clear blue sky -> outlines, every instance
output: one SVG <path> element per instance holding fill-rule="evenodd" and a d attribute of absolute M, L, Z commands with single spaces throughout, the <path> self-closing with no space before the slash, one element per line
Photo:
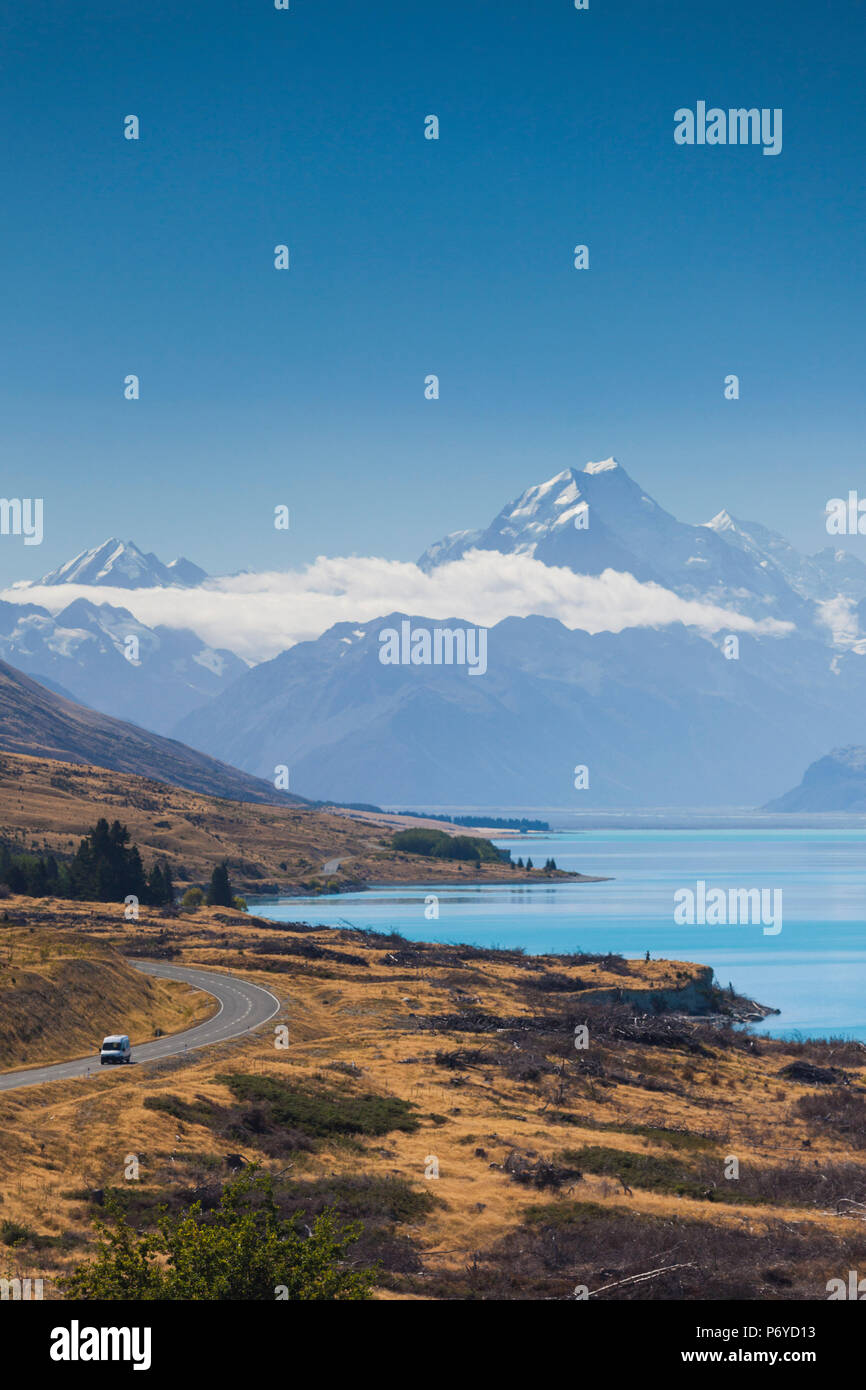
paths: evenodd
<path fill-rule="evenodd" d="M 169 558 L 180 551 L 212 571 L 300 564 L 318 554 L 372 553 L 410 559 L 446 530 L 485 523 L 511 495 L 561 468 L 614 453 L 659 501 L 685 520 L 705 520 L 721 507 L 777 527 L 807 549 L 827 544 L 822 514 L 826 498 L 866 483 L 864 464 L 864 6 L 852 3 L 593 0 L 585 13 L 566 0 L 331 0 L 295 0 L 286 14 L 266 0 L 4 4 L 0 64 L 3 337 L 0 366 L 1 496 L 44 496 L 47 534 L 41 549 L 0 537 L 0 582 L 33 577 L 113 533 Z M 751 147 L 681 148 L 673 143 L 674 110 L 702 99 L 720 106 L 783 107 L 784 151 L 774 159 Z M 292 507 L 292 532 L 274 533 L 269 517 L 277 502 Z M 291 245 L 292 270 L 273 270 L 275 243 Z M 123 376 L 140 374 L 142 400 L 123 400 Z M 572 246 L 590 245 L 590 272 L 572 269 Z M 726 373 L 740 374 L 741 400 L 722 399 Z M 140 142 L 122 139 L 127 113 L 141 118 Z M 440 142 L 423 140 L 423 118 L 440 116 Z M 441 376 L 441 400 L 423 400 L 428 372 Z"/>

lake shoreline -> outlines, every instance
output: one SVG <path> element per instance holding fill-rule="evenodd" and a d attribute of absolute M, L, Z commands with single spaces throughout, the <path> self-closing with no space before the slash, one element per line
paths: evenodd
<path fill-rule="evenodd" d="M 553 856 L 559 871 L 556 876 L 492 866 L 492 878 L 465 872 L 442 884 L 434 860 L 427 869 L 415 864 L 404 882 L 387 882 L 392 866 L 367 864 L 368 880 L 354 892 L 320 896 L 299 895 L 255 909 L 277 918 L 324 924 L 347 918 L 357 927 L 419 939 L 521 949 L 532 955 L 608 950 L 636 960 L 645 957 L 700 961 L 712 967 L 722 985 L 745 999 L 772 1002 L 772 1015 L 757 1010 L 743 1024 L 758 1033 L 816 1039 L 845 1038 L 866 1043 L 866 900 L 864 896 L 865 831 L 849 826 L 843 829 L 813 828 L 715 830 L 587 830 L 507 841 L 513 858 L 530 856 L 540 865 Z M 759 922 L 680 925 L 674 918 L 677 891 L 700 880 L 723 891 L 771 887 L 785 893 L 782 932 L 765 935 Z"/>
<path fill-rule="evenodd" d="M 280 886 L 275 884 L 270 891 L 244 893 L 245 900 L 250 906 L 263 900 L 331 897 L 396 889 L 440 889 L 492 887 L 540 887 L 571 883 L 601 883 L 614 881 L 614 876 L 590 875 L 560 871 L 549 873 L 539 870 L 537 876 L 530 874 L 487 874 L 464 878 L 436 876 L 421 880 L 392 878 L 378 880 L 334 881 L 332 887 L 324 887 L 318 894 L 298 885 Z"/>

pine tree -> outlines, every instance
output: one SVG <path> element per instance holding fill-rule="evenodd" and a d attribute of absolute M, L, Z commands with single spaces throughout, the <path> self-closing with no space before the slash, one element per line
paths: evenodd
<path fill-rule="evenodd" d="M 207 896 L 207 905 L 229 907 L 233 906 L 234 893 L 228 873 L 227 863 L 224 861 L 215 867 L 212 873 L 211 881 Z"/>
<path fill-rule="evenodd" d="M 153 865 L 147 878 L 147 891 L 149 904 L 162 905 L 165 900 L 165 885 L 162 870 L 158 865 Z"/>
<path fill-rule="evenodd" d="M 61 886 L 60 883 L 60 873 L 57 862 L 54 856 L 50 854 L 47 859 L 46 866 L 48 885 L 48 893 L 54 895 L 59 895 Z"/>
<path fill-rule="evenodd" d="M 12 893 L 17 894 L 27 894 L 28 882 L 27 876 L 20 864 L 13 863 L 7 871 L 5 880 Z"/>
<path fill-rule="evenodd" d="M 122 901 L 128 894 L 133 894 L 143 900 L 146 896 L 146 880 L 140 855 L 137 847 L 133 846 L 131 850 L 124 853 L 123 866 L 119 868 L 120 884 L 121 890 L 115 900 Z"/>

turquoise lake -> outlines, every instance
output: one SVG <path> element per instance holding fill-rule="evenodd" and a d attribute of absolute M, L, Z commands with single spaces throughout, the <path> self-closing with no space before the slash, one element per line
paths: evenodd
<path fill-rule="evenodd" d="M 552 856 L 560 868 L 611 877 L 607 883 L 437 887 L 423 884 L 309 898 L 263 899 L 251 904 L 252 910 L 270 919 L 399 931 L 409 939 L 523 948 L 528 952 L 616 951 L 624 955 L 677 958 L 712 965 L 720 982 L 781 1011 L 760 1025 L 759 1031 L 796 1036 L 866 1038 L 866 828 L 846 829 L 590 829 L 500 840 L 514 858 L 531 856 L 536 867 Z M 694 890 L 700 879 L 710 888 L 782 890 L 782 932 L 766 936 L 759 925 L 678 926 L 674 920 L 674 893 L 681 888 Z M 439 920 L 425 919 L 425 896 L 438 896 Z"/>

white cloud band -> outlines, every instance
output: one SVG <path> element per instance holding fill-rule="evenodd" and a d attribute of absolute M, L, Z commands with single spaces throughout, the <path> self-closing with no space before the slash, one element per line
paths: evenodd
<path fill-rule="evenodd" d="M 267 659 L 298 642 L 316 637 L 339 621 L 368 622 L 394 611 L 436 620 L 454 617 L 478 626 L 491 626 L 505 617 L 538 615 L 556 618 L 567 627 L 594 632 L 682 623 L 708 632 L 727 631 L 781 636 L 793 630 L 792 624 L 769 618 L 759 621 L 703 601 L 685 599 L 656 584 L 639 582 L 632 575 L 608 569 L 599 576 L 578 575 L 566 567 L 550 567 L 528 556 L 476 550 L 427 574 L 414 564 L 372 557 L 321 557 L 302 570 L 239 575 L 212 580 L 200 588 L 128 589 L 76 585 L 48 586 L 15 586 L 0 595 L 9 602 L 41 604 L 55 614 L 78 596 L 128 609 L 145 625 L 193 629 L 211 646 L 227 647 L 252 663 Z"/>

